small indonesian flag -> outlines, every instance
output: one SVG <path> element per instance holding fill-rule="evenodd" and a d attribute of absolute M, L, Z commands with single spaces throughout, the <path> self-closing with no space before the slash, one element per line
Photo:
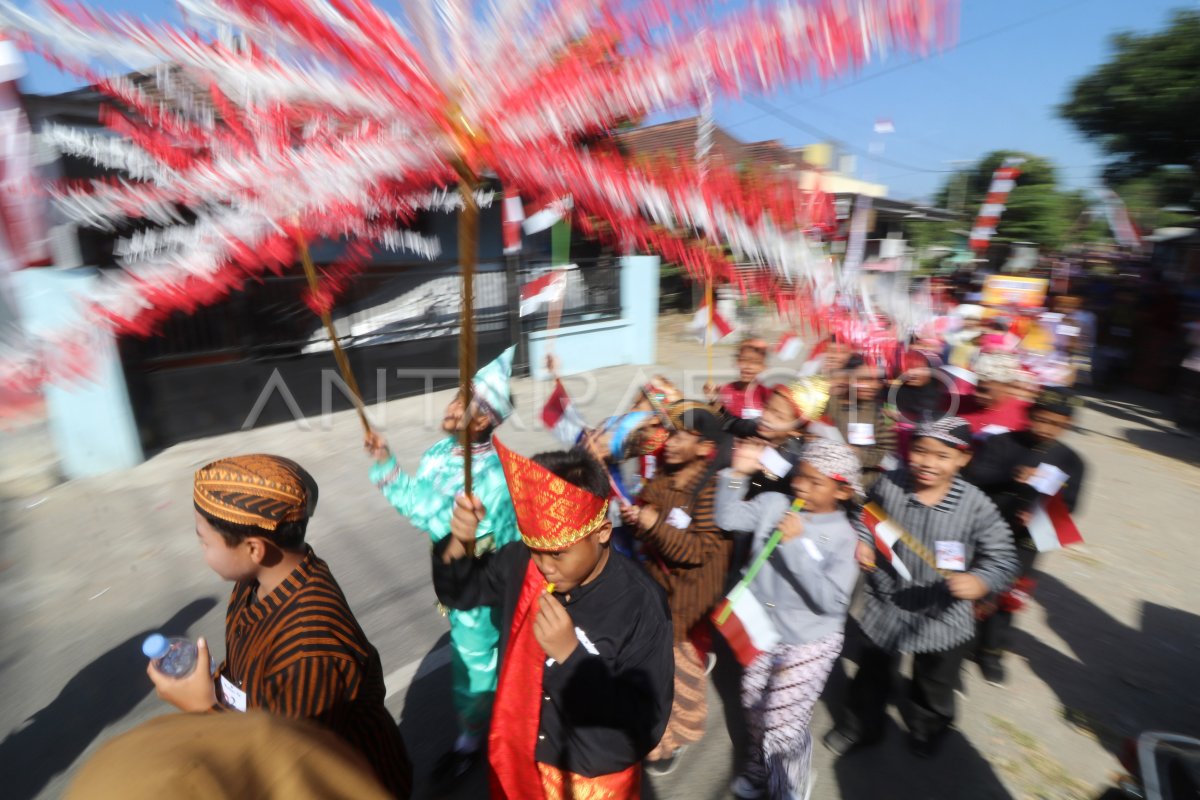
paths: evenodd
<path fill-rule="evenodd" d="M 1027 527 L 1038 551 L 1043 552 L 1082 543 L 1083 539 L 1060 495 L 1056 495 L 1044 499 L 1035 510 Z"/>
<path fill-rule="evenodd" d="M 952 365 L 943 365 L 939 369 L 950 381 L 956 393 L 963 396 L 974 395 L 978 381 L 978 377 L 973 371 Z"/>
<path fill-rule="evenodd" d="M 510 254 L 518 252 L 522 249 L 521 236 L 521 225 L 525 218 L 524 208 L 519 194 L 513 190 L 506 190 L 504 199 L 503 212 L 503 253 Z"/>
<path fill-rule="evenodd" d="M 734 328 L 720 313 L 714 306 L 711 313 L 711 326 L 709 308 L 707 303 L 703 303 L 695 313 L 692 323 L 688 326 L 688 330 L 692 331 L 699 341 L 706 344 L 718 342 L 730 335 Z"/>
<path fill-rule="evenodd" d="M 566 287 L 566 267 L 552 270 L 524 284 L 521 289 L 519 315 L 523 317 L 536 312 L 544 306 L 562 301 Z"/>
<path fill-rule="evenodd" d="M 874 122 L 874 133 L 879 134 L 887 134 L 895 132 L 895 127 L 892 119 L 880 118 Z"/>
<path fill-rule="evenodd" d="M 552 203 L 534 214 L 523 220 L 523 227 L 525 234 L 530 235 L 543 231 L 551 227 L 566 216 L 573 207 L 573 199 L 568 196 Z"/>
<path fill-rule="evenodd" d="M 576 410 L 570 397 L 560 381 L 556 380 L 554 389 L 541 413 L 542 422 L 556 440 L 568 446 L 574 446 L 586 426 L 585 422 Z"/>
<path fill-rule="evenodd" d="M 886 514 L 876 503 L 868 503 L 863 510 L 862 520 L 872 534 L 876 548 L 901 578 L 907 581 L 911 581 L 913 576 L 895 552 L 895 545 L 903 537 L 903 532 Z"/>
<path fill-rule="evenodd" d="M 762 604 L 748 587 L 732 600 L 728 598 L 722 600 L 714 610 L 714 621 L 724 614 L 727 607 L 733 608 L 723 622 L 716 623 L 718 629 L 741 665 L 746 668 L 760 655 L 773 649 L 781 637 Z"/>
<path fill-rule="evenodd" d="M 785 331 L 775 346 L 775 353 L 778 358 L 785 361 L 789 361 L 795 358 L 799 354 L 802 344 L 799 336 L 794 331 Z"/>

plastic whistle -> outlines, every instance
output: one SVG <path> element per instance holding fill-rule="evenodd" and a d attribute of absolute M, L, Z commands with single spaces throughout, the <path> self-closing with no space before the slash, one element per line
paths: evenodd
<path fill-rule="evenodd" d="M 545 589 L 547 594 L 553 594 L 555 589 L 555 583 L 548 583 Z"/>

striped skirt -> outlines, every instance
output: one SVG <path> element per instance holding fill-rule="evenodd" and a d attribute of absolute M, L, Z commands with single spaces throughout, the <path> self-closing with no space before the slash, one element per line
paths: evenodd
<path fill-rule="evenodd" d="M 698 742 L 704 735 L 707 715 L 707 684 L 704 664 L 696 647 L 689 641 L 675 643 L 673 650 L 675 663 L 674 697 L 667 727 L 660 742 L 647 757 L 648 762 L 668 758 L 682 746 Z"/>
<path fill-rule="evenodd" d="M 837 633 L 800 646 L 781 645 L 757 658 L 745 671 L 742 686 L 742 705 L 746 714 L 749 736 L 749 750 L 744 777 L 754 785 L 765 789 L 769 798 L 781 800 L 793 798 L 805 800 L 811 790 L 811 737 L 809 729 L 814 708 L 823 691 L 833 666 L 842 648 L 843 634 Z"/>

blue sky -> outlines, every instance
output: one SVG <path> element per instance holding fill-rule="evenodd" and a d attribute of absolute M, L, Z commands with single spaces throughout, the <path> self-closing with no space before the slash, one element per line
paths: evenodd
<path fill-rule="evenodd" d="M 1054 106 L 1065 98 L 1072 81 L 1106 59 L 1111 35 L 1122 30 L 1150 31 L 1164 26 L 1174 8 L 1196 8 L 1200 3 L 1175 0 L 962 0 L 957 44 L 947 51 L 917 62 L 902 55 L 873 65 L 855 75 L 826 85 L 812 84 L 761 99 L 792 120 L 784 122 L 751 101 L 717 103 L 715 111 L 718 124 L 742 140 L 778 139 L 797 146 L 820 138 L 813 130 L 838 138 L 858 159 L 858 175 L 887 184 L 894 198 L 927 198 L 943 183 L 953 160 L 972 160 L 993 149 L 1025 150 L 1051 159 L 1060 166 L 1063 182 L 1071 186 L 1094 185 L 1104 157 L 1055 115 Z M 76 82 L 32 56 L 25 90 L 48 93 L 72 88 Z M 177 17 L 173 5 L 161 0 L 108 0 L 94 4 L 160 19 Z M 883 137 L 883 162 L 866 158 L 876 137 L 872 130 L 875 118 L 891 118 L 897 132 Z"/>

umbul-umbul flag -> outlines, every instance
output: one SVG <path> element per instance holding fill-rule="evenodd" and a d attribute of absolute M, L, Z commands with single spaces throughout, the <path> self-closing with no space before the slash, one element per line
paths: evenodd
<path fill-rule="evenodd" d="M 876 549 L 888 562 L 900 577 L 907 581 L 912 581 L 912 574 L 895 552 L 895 546 L 903 536 L 903 530 L 888 518 L 887 514 L 875 503 L 867 503 L 863 510 L 862 520 L 872 534 Z"/>
<path fill-rule="evenodd" d="M 536 312 L 544 306 L 562 301 L 566 287 L 566 268 L 556 268 L 524 284 L 521 289 L 519 315 L 523 317 Z"/>
<path fill-rule="evenodd" d="M 560 380 L 556 380 L 555 387 L 541 413 L 542 422 L 556 440 L 570 447 L 576 444 L 580 435 L 586 427 L 586 423 L 576 410 L 571 399 Z"/>
<path fill-rule="evenodd" d="M 1045 498 L 1032 513 L 1028 528 L 1031 537 L 1040 553 L 1084 542 L 1081 535 L 1060 495 Z"/>
<path fill-rule="evenodd" d="M 800 337 L 794 331 L 785 331 L 775 346 L 775 351 L 776 355 L 780 360 L 789 361 L 795 358 L 799 353 L 802 346 Z"/>
<path fill-rule="evenodd" d="M 525 218 L 523 203 L 518 193 L 512 190 L 506 190 L 503 207 L 503 253 L 508 254 L 518 253 L 522 248 L 521 235 L 522 222 Z"/>
<path fill-rule="evenodd" d="M 568 212 L 573 208 L 573 198 L 567 196 L 550 204 L 541 210 L 529 216 L 522 223 L 525 234 L 530 235 L 546 230 L 565 217 Z"/>
<path fill-rule="evenodd" d="M 717 343 L 731 334 L 734 328 L 719 312 L 714 306 L 712 310 L 710 327 L 710 315 L 708 303 L 704 302 L 696 312 L 691 323 L 688 328 L 702 344 Z"/>

